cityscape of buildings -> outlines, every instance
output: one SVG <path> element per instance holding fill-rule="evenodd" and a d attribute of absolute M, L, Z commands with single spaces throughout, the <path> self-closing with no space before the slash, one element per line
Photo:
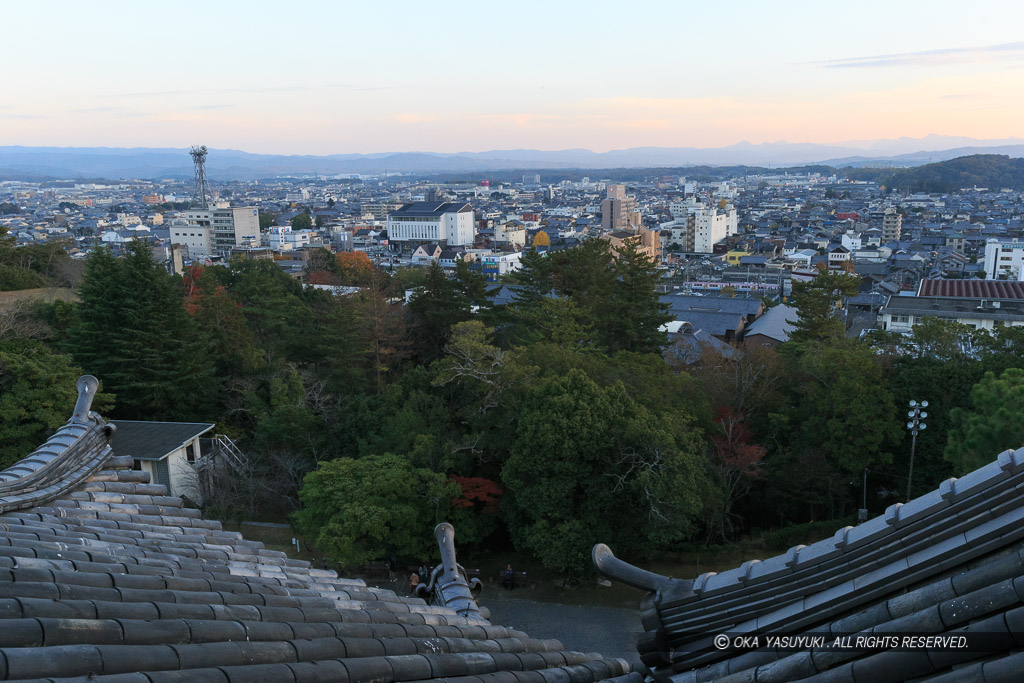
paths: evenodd
<path fill-rule="evenodd" d="M 527 173 L 520 182 L 452 182 L 443 178 L 390 176 L 282 178 L 247 182 L 233 181 L 214 185 L 205 207 L 195 205 L 195 183 L 183 181 L 49 182 L 0 181 L 0 200 L 18 208 L 2 219 L 18 244 L 61 241 L 74 258 L 82 258 L 97 244 L 118 250 L 133 239 L 144 239 L 176 273 L 191 263 L 218 264 L 236 256 L 271 259 L 299 281 L 308 277 L 307 261 L 312 250 L 359 251 L 386 268 L 421 267 L 435 261 L 449 270 L 462 260 L 493 283 L 519 268 L 526 248 L 546 252 L 573 248 L 588 239 L 605 239 L 616 255 L 628 240 L 661 267 L 663 299 L 671 305 L 685 334 L 738 342 L 760 315 L 739 316 L 722 308 L 723 294 L 786 300 L 793 282 L 810 279 L 822 270 L 851 273 L 861 279 L 861 293 L 845 303 L 849 335 L 872 329 L 907 331 L 925 315 L 959 321 L 975 327 L 1024 324 L 1024 313 L 1007 300 L 1022 297 L 1020 286 L 992 289 L 992 282 L 1024 282 L 1024 195 L 999 188 L 968 188 L 949 194 L 891 193 L 874 183 L 827 175 L 779 173 L 701 182 L 681 176 L 640 177 L 625 183 L 586 177 L 576 180 Z M 954 293 L 926 288 L 928 281 L 952 278 L 964 284 Z M 680 309 L 676 302 L 700 297 L 704 305 Z M 925 296 L 927 306 L 914 305 Z"/>

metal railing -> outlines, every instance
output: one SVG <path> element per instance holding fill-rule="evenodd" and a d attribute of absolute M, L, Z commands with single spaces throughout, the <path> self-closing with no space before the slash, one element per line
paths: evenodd
<path fill-rule="evenodd" d="M 248 459 L 231 438 L 225 435 L 216 434 L 212 437 L 200 439 L 200 443 L 202 455 L 192 463 L 197 472 L 211 466 L 220 458 L 227 462 L 231 468 L 237 471 L 245 470 Z"/>

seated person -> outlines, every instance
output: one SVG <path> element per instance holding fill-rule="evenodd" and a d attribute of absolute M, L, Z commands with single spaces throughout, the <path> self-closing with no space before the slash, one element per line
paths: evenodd
<path fill-rule="evenodd" d="M 502 585 L 507 589 L 514 589 L 515 580 L 515 573 L 510 563 L 509 563 L 506 568 L 502 573 Z"/>

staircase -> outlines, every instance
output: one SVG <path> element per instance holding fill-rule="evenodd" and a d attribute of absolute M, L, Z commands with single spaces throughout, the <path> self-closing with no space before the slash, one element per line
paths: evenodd
<path fill-rule="evenodd" d="M 200 444 L 202 456 L 193 463 L 193 467 L 199 472 L 214 465 L 219 459 L 228 464 L 235 472 L 240 473 L 247 469 L 248 458 L 237 446 L 231 438 L 225 435 L 217 434 L 210 438 L 200 438 Z"/>

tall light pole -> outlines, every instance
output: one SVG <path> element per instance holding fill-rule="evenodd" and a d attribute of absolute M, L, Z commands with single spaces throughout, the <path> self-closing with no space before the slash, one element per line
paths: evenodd
<path fill-rule="evenodd" d="M 916 439 L 919 431 L 926 429 L 926 424 L 921 421 L 929 415 L 924 410 L 928 405 L 928 401 L 920 401 L 912 400 L 908 403 L 911 410 L 907 413 L 907 417 L 911 419 L 906 424 L 912 435 L 912 443 L 908 475 L 907 502 L 909 502 L 911 495 L 914 457 L 916 448 Z"/>

